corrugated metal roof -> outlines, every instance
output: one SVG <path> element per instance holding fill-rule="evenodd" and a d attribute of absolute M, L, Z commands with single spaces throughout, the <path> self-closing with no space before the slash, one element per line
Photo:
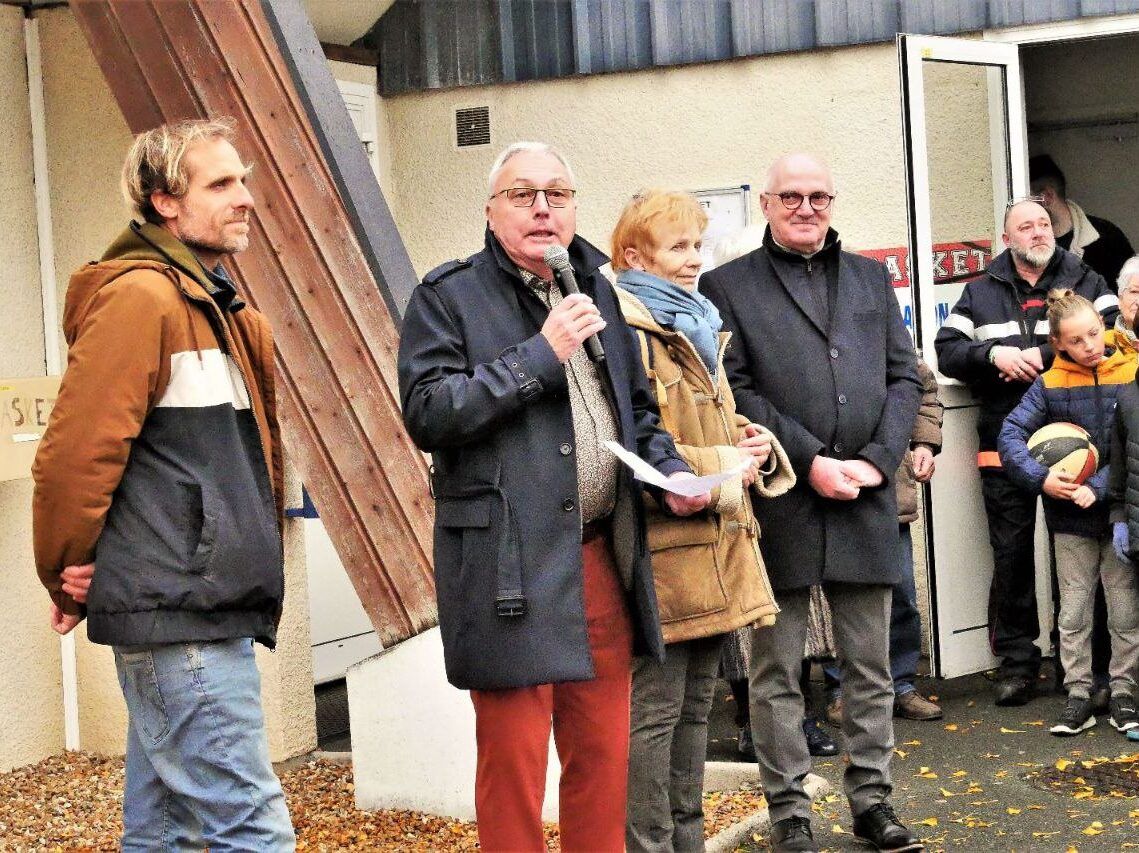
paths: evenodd
<path fill-rule="evenodd" d="M 423 89 L 539 79 L 708 61 L 781 52 L 892 40 L 897 32 L 941 35 L 1089 17 L 1139 12 L 1139 0 L 397 0 L 358 44 L 380 51 L 380 87 L 384 95 Z"/>

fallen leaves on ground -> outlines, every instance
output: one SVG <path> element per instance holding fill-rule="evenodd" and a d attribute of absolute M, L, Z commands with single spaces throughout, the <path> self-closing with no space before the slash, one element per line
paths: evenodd
<path fill-rule="evenodd" d="M 118 851 L 121 830 L 122 758 L 109 758 L 82 752 L 68 752 L 0 775 L 0 850 L 52 853 L 67 851 Z M 297 834 L 297 851 L 391 851 L 395 853 L 425 853 L 437 851 L 468 851 L 478 849 L 476 824 L 404 810 L 364 811 L 356 809 L 351 765 L 314 760 L 279 773 Z M 765 807 L 765 800 L 757 786 L 743 786 L 740 790 L 709 793 L 704 798 L 706 838 Z M 547 848 L 558 850 L 556 825 L 546 825 Z"/>
<path fill-rule="evenodd" d="M 766 807 L 766 801 L 758 785 L 745 784 L 738 790 L 707 793 L 704 797 L 705 824 L 704 831 L 705 838 L 709 838 L 733 824 L 739 822 Z"/>

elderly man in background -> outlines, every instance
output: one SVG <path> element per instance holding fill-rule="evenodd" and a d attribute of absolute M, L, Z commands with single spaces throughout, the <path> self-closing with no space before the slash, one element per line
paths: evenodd
<path fill-rule="evenodd" d="M 432 482 L 436 505 L 434 568 L 448 680 L 458 688 L 470 690 L 477 720 L 476 810 L 481 847 L 491 851 L 545 851 L 541 814 L 551 726 L 562 765 L 560 796 L 561 847 L 568 852 L 624 850 L 632 653 L 665 658 L 646 538 L 641 488 L 602 443 L 615 440 L 670 478 L 693 477 L 660 423 L 635 340 L 622 319 L 612 287 L 600 271 L 608 258 L 576 234 L 576 187 L 571 167 L 556 149 L 541 143 L 515 143 L 501 153 L 490 170 L 484 249 L 465 260 L 452 261 L 430 272 L 412 295 L 401 329 L 399 376 L 405 425 L 416 444 L 433 455 Z M 546 259 L 550 247 L 564 248 L 581 293 L 562 294 Z M 708 506 L 709 493 L 688 498 L 666 491 L 660 501 L 669 513 L 687 516 Z M 604 352 L 588 356 L 582 343 L 596 334 Z"/>
<path fill-rule="evenodd" d="M 1124 334 L 1127 340 L 1135 349 L 1136 337 L 1134 326 L 1136 315 L 1139 311 L 1139 255 L 1130 258 L 1124 263 L 1120 271 L 1117 282 L 1117 289 L 1120 313 L 1116 321 L 1115 328 Z"/>
<path fill-rule="evenodd" d="M 989 601 L 989 628 L 992 651 L 1001 660 L 993 700 L 1000 706 L 1024 705 L 1033 697 L 1040 668 L 1039 623 L 1036 601 L 1034 539 L 1037 496 L 1017 486 L 1004 472 L 997 449 L 997 438 L 1005 417 L 1014 409 L 1031 383 L 1053 360 L 1046 318 L 1046 297 L 1052 288 L 1070 288 L 1093 303 L 1109 327 L 1115 322 L 1119 303 L 1101 276 L 1077 257 L 1057 246 L 1049 213 L 1035 198 L 1011 201 L 1005 213 L 1003 240 L 1008 248 L 991 262 L 984 274 L 969 282 L 934 339 L 940 371 L 967 384 L 980 402 L 978 464 L 994 565 Z"/>
<path fill-rule="evenodd" d="M 755 631 L 751 666 L 751 718 L 760 770 L 773 821 L 771 839 L 775 850 L 818 850 L 810 826 L 810 801 L 802 784 L 812 764 L 800 725 L 804 709 L 799 680 L 805 640 L 810 585 L 822 584 L 830 601 L 845 693 L 844 731 L 851 760 L 843 776 L 856 836 L 883 850 L 918 850 L 921 842 L 898 820 L 890 804 L 894 693 L 888 655 L 891 586 L 899 581 L 897 506 L 892 479 L 909 444 L 921 392 L 914 351 L 884 266 L 842 250 L 837 233 L 829 227 L 835 191 L 830 169 L 814 157 L 793 153 L 774 162 L 760 202 L 769 226 L 762 247 L 701 277 L 701 289 L 717 306 L 733 341 L 724 360 L 739 412 L 771 429 L 787 451 L 799 483 L 782 497 L 752 501 L 764 535 L 760 544 L 781 611 L 773 627 Z"/>

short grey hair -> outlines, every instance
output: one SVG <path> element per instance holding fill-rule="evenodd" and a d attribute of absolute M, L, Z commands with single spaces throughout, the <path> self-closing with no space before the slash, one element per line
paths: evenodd
<path fill-rule="evenodd" d="M 1130 258 L 1123 264 L 1116 281 L 1117 287 L 1117 291 L 1121 290 L 1128 285 L 1130 279 L 1139 273 L 1139 255 L 1135 255 Z"/>
<path fill-rule="evenodd" d="M 488 174 L 488 194 L 493 192 L 496 179 L 508 161 L 517 154 L 524 153 L 531 153 L 548 154 L 558 160 L 565 168 L 571 183 L 576 187 L 576 182 L 572 168 L 564 155 L 556 148 L 548 143 L 531 141 L 518 141 L 505 148 L 496 158 Z"/>

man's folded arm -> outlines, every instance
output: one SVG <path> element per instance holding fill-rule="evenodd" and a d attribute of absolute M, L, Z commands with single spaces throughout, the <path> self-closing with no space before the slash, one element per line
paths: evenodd
<path fill-rule="evenodd" d="M 82 613 L 80 606 L 61 589 L 60 572 L 67 566 L 91 563 L 113 494 L 121 480 L 134 439 L 138 436 L 156 393 L 161 349 L 161 309 L 144 281 L 134 281 L 129 273 L 96 294 L 69 350 L 67 370 L 50 421 L 33 466 L 33 539 L 37 573 L 60 610 L 71 615 Z M 153 318 L 153 322 L 137 322 L 142 315 Z"/>

